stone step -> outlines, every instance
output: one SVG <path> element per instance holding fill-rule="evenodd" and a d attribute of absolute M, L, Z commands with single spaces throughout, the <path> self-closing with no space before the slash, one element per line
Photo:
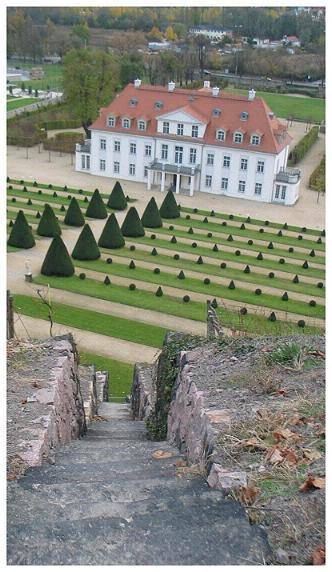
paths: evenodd
<path fill-rule="evenodd" d="M 113 463 L 117 464 L 122 461 L 127 462 L 133 461 L 136 465 L 140 460 L 142 464 L 150 466 L 156 466 L 160 461 L 153 458 L 152 455 L 155 451 L 161 450 L 154 444 L 148 446 L 144 443 L 124 444 L 121 442 L 116 446 L 111 448 L 104 443 L 104 447 L 92 448 L 90 447 L 87 449 L 83 446 L 81 451 L 70 451 L 70 455 L 66 452 L 57 454 L 55 459 L 56 465 L 84 465 L 92 462 L 96 465 L 108 462 L 110 467 Z M 162 450 L 173 455 L 170 459 L 165 459 L 166 464 L 175 464 L 176 460 L 180 458 L 179 452 L 174 453 L 173 448 L 166 449 L 162 444 Z"/>

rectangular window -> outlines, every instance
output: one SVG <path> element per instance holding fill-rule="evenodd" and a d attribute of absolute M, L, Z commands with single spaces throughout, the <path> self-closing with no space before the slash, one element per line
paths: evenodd
<path fill-rule="evenodd" d="M 145 156 L 147 157 L 151 157 L 152 149 L 151 145 L 145 145 Z"/>
<path fill-rule="evenodd" d="M 86 158 L 86 168 L 89 169 L 90 169 L 90 155 L 87 155 Z"/>
<path fill-rule="evenodd" d="M 217 140 L 221 141 L 225 141 L 225 132 L 222 130 L 218 130 L 216 136 Z"/>
<path fill-rule="evenodd" d="M 115 173 L 119 173 L 120 171 L 120 163 L 117 161 L 115 161 L 113 165 L 114 174 Z"/>
<path fill-rule="evenodd" d="M 279 199 L 280 194 L 280 190 L 281 186 L 280 185 L 276 185 L 275 198 L 275 199 Z"/>
<path fill-rule="evenodd" d="M 162 144 L 161 151 L 161 157 L 163 160 L 167 160 L 168 158 L 168 145 L 164 144 Z"/>
<path fill-rule="evenodd" d="M 287 186 L 283 185 L 282 187 L 281 194 L 281 199 L 284 200 L 285 200 L 286 196 Z"/>
<path fill-rule="evenodd" d="M 197 152 L 198 151 L 194 148 L 190 148 L 189 159 L 190 164 L 196 164 Z"/>
<path fill-rule="evenodd" d="M 120 141 L 114 141 L 114 152 L 120 152 Z"/>
<path fill-rule="evenodd" d="M 258 183 L 256 183 L 255 186 L 255 195 L 259 195 L 259 197 L 262 193 L 262 184 Z"/>
<path fill-rule="evenodd" d="M 183 147 L 177 146 L 175 148 L 175 163 L 180 164 L 182 164 L 183 156 Z"/>
<path fill-rule="evenodd" d="M 130 143 L 130 154 L 136 154 L 136 143 Z"/>
<path fill-rule="evenodd" d="M 257 172 L 260 173 L 264 173 L 264 161 L 258 161 L 257 164 Z"/>
<path fill-rule="evenodd" d="M 240 170 L 248 171 L 247 170 L 248 164 L 248 160 L 246 159 L 241 158 L 240 166 Z"/>
<path fill-rule="evenodd" d="M 206 187 L 211 187 L 212 185 L 212 176 L 210 175 L 206 175 L 205 184 Z"/>
<path fill-rule="evenodd" d="M 228 188 L 228 178 L 222 178 L 221 185 L 221 189 L 223 190 L 227 190 Z"/>
<path fill-rule="evenodd" d="M 245 185 L 246 185 L 245 181 L 239 181 L 238 192 L 240 193 L 244 193 L 245 191 Z"/>
<path fill-rule="evenodd" d="M 146 167 L 144 167 L 144 177 L 146 178 L 148 175 L 148 168 Z"/>
<path fill-rule="evenodd" d="M 198 126 L 193 125 L 192 128 L 192 137 L 193 137 L 197 138 L 198 136 Z"/>
<path fill-rule="evenodd" d="M 136 170 L 135 165 L 136 164 L 129 164 L 129 174 L 131 175 L 135 175 Z"/>
<path fill-rule="evenodd" d="M 214 154 L 210 153 L 208 153 L 207 156 L 207 165 L 213 165 L 214 163 Z"/>
<path fill-rule="evenodd" d="M 105 171 L 106 167 L 106 161 L 102 159 L 100 161 L 100 169 L 101 171 Z"/>
<path fill-rule="evenodd" d="M 85 155 L 82 155 L 81 158 L 81 168 L 84 169 L 85 169 L 86 165 L 85 159 Z"/>
<path fill-rule="evenodd" d="M 260 137 L 256 135 L 253 135 L 251 138 L 251 143 L 254 145 L 259 145 L 260 143 Z"/>
<path fill-rule="evenodd" d="M 109 117 L 108 120 L 108 126 L 110 127 L 114 127 L 115 125 L 115 118 L 113 117 Z"/>
<path fill-rule="evenodd" d="M 169 122 L 163 122 L 163 133 L 165 134 L 169 134 Z"/>
<path fill-rule="evenodd" d="M 223 166 L 228 168 L 230 167 L 230 163 L 231 159 L 230 156 L 224 156 L 223 161 Z"/>
<path fill-rule="evenodd" d="M 138 130 L 143 131 L 145 131 L 145 121 L 140 120 L 138 123 Z"/>
<path fill-rule="evenodd" d="M 183 136 L 184 126 L 182 123 L 178 123 L 180 124 L 177 124 L 177 135 L 182 136 Z"/>
<path fill-rule="evenodd" d="M 130 128 L 130 120 L 128 119 L 123 119 L 122 124 L 123 127 L 126 128 Z"/>
<path fill-rule="evenodd" d="M 100 149 L 102 150 L 106 150 L 106 139 L 102 138 L 100 140 Z"/>

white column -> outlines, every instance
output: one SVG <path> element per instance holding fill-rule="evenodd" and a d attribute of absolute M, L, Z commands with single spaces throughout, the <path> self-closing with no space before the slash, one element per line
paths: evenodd
<path fill-rule="evenodd" d="M 164 192 L 165 186 L 165 171 L 162 171 L 161 178 L 161 192 Z"/>
<path fill-rule="evenodd" d="M 179 194 L 180 180 L 180 175 L 178 172 L 176 175 L 176 194 Z"/>
<path fill-rule="evenodd" d="M 193 196 L 194 190 L 194 175 L 191 175 L 190 186 L 190 196 Z"/>
<path fill-rule="evenodd" d="M 148 169 L 148 173 L 147 188 L 149 190 L 151 190 L 151 171 L 152 170 Z"/>

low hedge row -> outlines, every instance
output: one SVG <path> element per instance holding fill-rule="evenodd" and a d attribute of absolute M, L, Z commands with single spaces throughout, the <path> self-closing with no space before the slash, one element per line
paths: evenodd
<path fill-rule="evenodd" d="M 288 160 L 288 165 L 291 166 L 296 165 L 305 155 L 316 141 L 318 137 L 319 131 L 319 127 L 315 126 L 306 134 L 292 150 L 289 155 Z"/>
<path fill-rule="evenodd" d="M 309 187 L 314 190 L 325 192 L 325 154 L 320 163 L 315 169 L 310 176 L 309 181 Z"/>

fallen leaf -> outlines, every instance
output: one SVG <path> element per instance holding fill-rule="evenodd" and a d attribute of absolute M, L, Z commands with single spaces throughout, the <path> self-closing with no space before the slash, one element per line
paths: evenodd
<path fill-rule="evenodd" d="M 279 428 L 281 429 L 276 429 L 272 434 L 275 440 L 278 442 L 282 439 L 296 441 L 300 439 L 300 437 L 297 433 L 293 432 L 286 428 Z"/>
<path fill-rule="evenodd" d="M 308 353 L 311 355 L 313 355 L 319 357 L 325 358 L 325 352 L 323 352 L 319 350 L 316 350 Z"/>
<path fill-rule="evenodd" d="M 282 454 L 284 458 L 288 463 L 296 465 L 298 462 L 298 458 L 294 451 L 290 449 L 286 449 L 282 451 Z"/>
<path fill-rule="evenodd" d="M 253 449 L 262 450 L 266 450 L 267 448 L 267 446 L 261 441 L 260 441 L 254 437 L 249 439 L 241 441 L 240 444 L 243 447 L 248 447 Z"/>
<path fill-rule="evenodd" d="M 187 462 L 184 460 L 180 459 L 176 461 L 175 465 L 178 467 L 185 467 L 187 466 Z"/>
<path fill-rule="evenodd" d="M 288 420 L 287 424 L 290 425 L 297 425 L 304 424 L 305 417 L 300 417 L 299 415 L 295 415 L 295 416 Z"/>
<path fill-rule="evenodd" d="M 185 475 L 201 475 L 202 473 L 202 469 L 199 464 L 189 466 L 181 467 L 177 467 L 176 472 L 176 476 Z"/>
<path fill-rule="evenodd" d="M 321 454 L 318 450 L 314 449 L 303 449 L 303 453 L 304 457 L 310 461 L 313 461 L 318 459 L 321 458 L 322 455 Z"/>
<path fill-rule="evenodd" d="M 279 395 L 283 395 L 281 396 L 287 395 L 287 390 L 283 388 L 279 388 L 276 393 Z"/>
<path fill-rule="evenodd" d="M 108 421 L 106 422 L 110 421 L 106 418 L 100 415 L 96 415 L 94 416 L 93 416 L 91 420 L 94 421 Z"/>
<path fill-rule="evenodd" d="M 313 489 L 325 489 L 325 478 L 317 477 L 312 476 L 314 475 L 308 475 L 308 477 L 304 483 L 299 487 L 299 491 L 302 492 L 307 492 Z"/>
<path fill-rule="evenodd" d="M 252 486 L 249 486 L 245 487 L 241 487 L 240 492 L 240 500 L 244 503 L 248 505 L 252 505 L 255 501 L 259 495 L 261 491 L 258 487 Z"/>
<path fill-rule="evenodd" d="M 312 564 L 315 565 L 324 565 L 325 563 L 325 548 L 321 546 L 318 546 L 312 554 Z"/>
<path fill-rule="evenodd" d="M 153 458 L 158 460 L 161 459 L 169 458 L 175 456 L 175 454 L 169 451 L 157 450 L 152 455 Z"/>
<path fill-rule="evenodd" d="M 268 450 L 266 457 L 266 461 L 267 460 L 272 464 L 278 464 L 284 461 L 284 457 L 283 457 L 279 448 L 277 447 L 279 446 L 275 446 Z"/>

